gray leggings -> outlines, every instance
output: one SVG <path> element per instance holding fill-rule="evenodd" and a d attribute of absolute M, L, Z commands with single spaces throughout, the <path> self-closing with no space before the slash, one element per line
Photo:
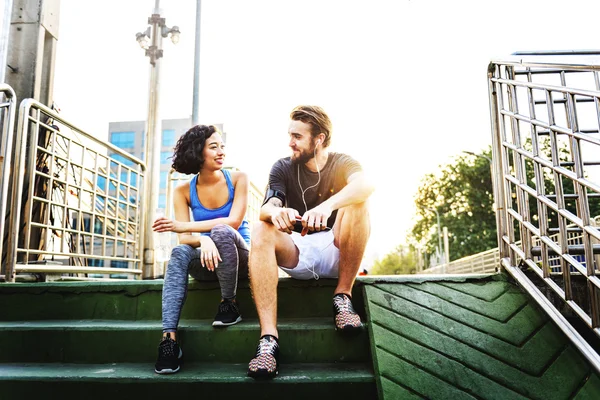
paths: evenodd
<path fill-rule="evenodd" d="M 228 225 L 221 224 L 216 226 L 211 230 L 210 235 L 216 246 L 222 259 L 214 272 L 202 267 L 200 261 L 201 249 L 186 245 L 178 245 L 172 250 L 171 257 L 168 264 L 162 292 L 162 310 L 163 332 L 176 332 L 183 305 L 187 296 L 188 280 L 188 274 L 199 281 L 219 281 L 222 299 L 233 299 L 236 295 L 238 277 L 242 279 L 248 279 L 248 258 L 249 248 L 239 232 Z"/>

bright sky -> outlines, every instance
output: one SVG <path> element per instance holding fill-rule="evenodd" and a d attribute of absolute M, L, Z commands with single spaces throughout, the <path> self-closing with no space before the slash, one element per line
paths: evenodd
<path fill-rule="evenodd" d="M 414 197 L 421 179 L 465 150 L 479 152 L 491 143 L 486 74 L 488 61 L 521 50 L 599 49 L 597 26 L 600 4 L 597 0 L 506 0 L 501 2 L 456 0 L 301 0 L 202 0 L 200 111 L 201 123 L 224 123 L 228 144 L 228 164 L 244 169 L 259 187 L 265 186 L 271 165 L 276 159 L 289 155 L 287 131 L 291 108 L 299 104 L 322 105 L 334 123 L 331 150 L 348 153 L 359 160 L 378 188 L 371 200 L 372 234 L 367 250 L 368 259 L 381 257 L 403 241 L 414 220 Z M 155 0 L 99 1 L 61 0 L 60 25 L 55 78 L 55 100 L 64 118 L 98 137 L 108 134 L 108 122 L 147 119 L 149 62 L 135 40 L 135 32 L 145 31 Z M 162 0 L 160 5 L 168 26 L 179 25 L 182 38 L 177 46 L 165 39 L 161 83 L 161 112 L 163 118 L 187 118 L 192 112 L 196 0 Z"/>

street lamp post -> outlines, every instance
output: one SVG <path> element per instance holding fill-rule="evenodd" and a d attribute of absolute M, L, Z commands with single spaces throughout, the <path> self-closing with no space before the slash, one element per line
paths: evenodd
<path fill-rule="evenodd" d="M 169 36 L 174 44 L 178 43 L 180 31 L 176 25 L 169 29 L 165 23 L 165 18 L 161 18 L 161 11 L 159 7 L 159 0 L 156 0 L 152 15 L 148 19 L 149 27 L 143 32 L 136 33 L 136 39 L 150 60 L 150 73 L 148 111 L 145 144 L 146 166 L 147 166 L 145 182 L 143 228 L 144 239 L 144 254 L 143 278 L 150 278 L 155 277 L 154 236 L 151 228 L 158 202 L 160 171 L 161 125 L 159 109 L 160 62 L 163 55 L 162 44 L 162 39 Z"/>
<path fill-rule="evenodd" d="M 434 208 L 426 208 L 430 211 L 436 212 L 435 213 L 437 218 L 437 222 L 438 242 L 438 251 L 439 255 L 441 258 L 441 262 L 443 265 L 445 261 L 444 256 L 442 250 L 442 237 L 441 230 L 440 217 L 438 211 Z"/>

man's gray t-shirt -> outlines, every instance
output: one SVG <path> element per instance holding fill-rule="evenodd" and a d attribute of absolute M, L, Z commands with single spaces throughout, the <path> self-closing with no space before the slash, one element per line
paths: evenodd
<path fill-rule="evenodd" d="M 308 210 L 314 208 L 328 199 L 346 186 L 348 177 L 357 172 L 363 171 L 360 164 L 350 156 L 340 153 L 329 152 L 326 164 L 321 168 L 319 181 L 319 173 L 310 171 L 304 164 L 296 164 L 292 162 L 290 157 L 280 159 L 272 167 L 269 178 L 268 189 L 279 191 L 285 195 L 286 201 L 285 207 L 292 208 L 298 211 L 301 216 L 307 211 L 302 198 L 302 191 L 304 191 L 304 197 Z M 332 213 L 327 222 L 327 227 L 332 228 L 337 214 L 337 210 Z M 320 181 L 318 185 L 307 190 L 306 189 Z"/>

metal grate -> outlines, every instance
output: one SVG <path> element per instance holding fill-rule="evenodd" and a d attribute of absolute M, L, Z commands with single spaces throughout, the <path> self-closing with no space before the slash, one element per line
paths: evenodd
<path fill-rule="evenodd" d="M 494 190 L 497 207 L 500 256 L 502 264 L 538 301 L 573 340 L 599 371 L 600 357 L 577 333 L 527 277 L 521 269 L 528 268 L 535 272 L 596 334 L 600 335 L 600 316 L 598 304 L 600 286 L 596 256 L 600 232 L 591 216 L 600 210 L 600 61 L 599 52 L 553 52 L 537 53 L 521 53 L 489 63 L 488 74 L 493 143 Z M 586 278 L 588 291 L 586 301 L 575 297 L 571 275 L 575 273 Z M 562 280 L 554 279 L 553 271 L 560 271 Z"/>
<path fill-rule="evenodd" d="M 17 129 L 16 180 L 13 200 L 16 212 L 11 215 L 11 234 L 8 242 L 9 254 L 8 271 L 20 272 L 129 274 L 136 276 L 141 274 L 143 223 L 142 197 L 145 167 L 143 162 L 109 143 L 79 129 L 60 117 L 52 110 L 29 98 L 21 104 Z"/>

